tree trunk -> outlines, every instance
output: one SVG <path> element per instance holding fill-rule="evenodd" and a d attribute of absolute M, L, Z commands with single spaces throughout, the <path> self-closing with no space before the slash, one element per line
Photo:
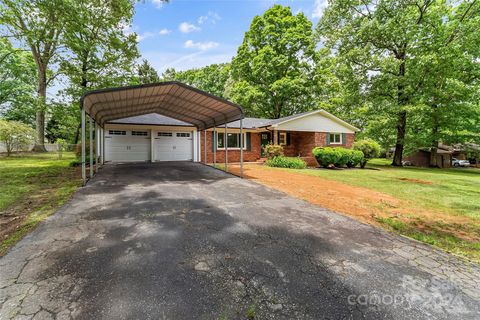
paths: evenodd
<path fill-rule="evenodd" d="M 80 122 L 77 127 L 74 139 L 74 144 L 77 144 L 79 139 L 81 126 L 81 122 Z"/>
<path fill-rule="evenodd" d="M 402 166 L 404 143 L 406 131 L 406 125 L 407 113 L 404 109 L 407 102 L 405 95 L 405 87 L 404 89 L 403 79 L 405 75 L 405 67 L 406 65 L 405 60 L 406 56 L 404 51 L 396 56 L 397 59 L 401 61 L 399 68 L 399 76 L 397 88 L 397 103 L 400 110 L 398 114 L 397 125 L 397 135 L 396 142 L 395 151 L 392 164 L 394 166 Z"/>
<path fill-rule="evenodd" d="M 432 143 L 430 153 L 429 166 L 434 167 L 439 167 L 438 163 L 437 162 L 437 151 L 439 143 L 438 132 L 439 125 L 438 114 L 437 105 L 432 105 L 432 133 L 431 131 L 432 137 Z"/>
<path fill-rule="evenodd" d="M 405 111 L 401 111 L 398 115 L 397 130 L 397 134 L 394 157 L 392 164 L 394 166 L 402 166 L 403 155 L 404 145 L 405 134 L 406 122 L 407 112 Z"/>
<path fill-rule="evenodd" d="M 38 103 L 36 115 L 36 133 L 37 137 L 35 145 L 33 149 L 34 152 L 45 152 L 47 151 L 44 144 L 45 136 L 45 117 L 46 95 L 47 84 L 46 75 L 46 69 L 44 66 L 38 65 L 38 88 L 37 92 L 38 98 Z"/>

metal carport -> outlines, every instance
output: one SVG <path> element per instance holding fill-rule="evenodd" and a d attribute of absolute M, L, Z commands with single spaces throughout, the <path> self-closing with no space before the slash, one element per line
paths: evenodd
<path fill-rule="evenodd" d="M 95 169 L 93 165 L 93 142 L 91 138 L 89 147 L 90 177 L 92 177 L 98 168 L 99 153 L 104 147 L 104 141 L 96 137 L 102 137 L 105 124 L 109 121 L 129 117 L 152 113 L 156 113 L 193 124 L 199 131 L 203 130 L 205 139 L 204 146 L 205 155 L 204 159 L 206 164 L 206 130 L 224 125 L 226 131 L 228 122 L 240 120 L 240 175 L 243 176 L 243 147 L 244 143 L 242 134 L 244 113 L 240 106 L 224 99 L 179 82 L 173 81 L 159 83 L 95 90 L 85 93 L 80 100 L 82 137 L 82 177 L 85 185 L 87 180 L 86 169 L 86 117 L 89 117 L 89 137 L 93 136 L 91 131 L 95 130 L 96 143 L 95 154 Z M 225 170 L 227 170 L 228 156 L 228 148 L 225 148 Z M 105 161 L 101 155 L 101 162 Z"/>

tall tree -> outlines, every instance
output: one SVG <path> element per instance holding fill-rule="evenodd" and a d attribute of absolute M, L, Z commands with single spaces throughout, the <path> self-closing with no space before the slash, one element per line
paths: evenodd
<path fill-rule="evenodd" d="M 429 146 L 431 151 L 430 166 L 438 166 L 436 153 L 440 142 L 447 143 L 461 143 L 478 141 L 480 133 L 480 104 L 478 97 L 480 90 L 480 35 L 478 31 L 480 27 L 480 3 L 473 1 L 450 4 L 446 2 L 438 2 L 433 5 L 430 14 L 425 17 L 421 27 L 417 45 L 418 49 L 411 67 L 421 79 L 418 88 L 418 97 L 417 101 L 419 112 L 412 120 L 412 126 L 416 133 L 416 139 L 410 139 L 418 146 Z"/>
<path fill-rule="evenodd" d="M 275 5 L 260 16 L 254 17 L 249 30 L 245 34 L 243 42 L 237 52 L 237 56 L 233 59 L 231 70 L 232 79 L 228 88 L 227 93 L 230 98 L 244 106 L 248 114 L 261 117 L 277 118 L 313 108 L 314 101 L 310 98 L 312 93 L 315 46 L 312 29 L 312 23 L 301 13 L 294 15 L 289 7 Z"/>
<path fill-rule="evenodd" d="M 143 59 L 141 64 L 137 67 L 138 69 L 138 79 L 141 84 L 155 83 L 160 81 L 160 79 L 156 70 L 150 64 L 147 59 Z"/>
<path fill-rule="evenodd" d="M 31 53 L 22 49 L 14 48 L 8 39 L 4 38 L 0 38 L 0 116 L 10 120 L 17 120 L 33 126 L 35 121 L 35 97 L 36 89 L 34 84 L 36 83 L 36 67 Z"/>
<path fill-rule="evenodd" d="M 135 34 L 126 35 L 122 30 L 123 26 L 131 24 L 133 16 L 133 3 L 129 0 L 106 1 L 102 0 L 82 0 L 69 3 L 69 12 L 65 24 L 65 31 L 62 41 L 68 50 L 64 55 L 61 65 L 62 71 L 69 79 L 71 85 L 64 91 L 71 98 L 71 104 L 64 105 L 63 108 L 56 108 L 56 115 L 61 110 L 69 106 L 78 109 L 78 101 L 85 92 L 96 88 L 118 86 L 133 83 L 135 75 L 135 61 L 138 57 L 137 43 Z M 77 143 L 79 135 L 79 122 L 73 143 Z"/>
<path fill-rule="evenodd" d="M 375 1 L 333 0 L 325 11 L 324 16 L 316 29 L 329 48 L 333 49 L 343 62 L 354 70 L 356 75 L 362 79 L 359 91 L 370 100 L 370 105 L 390 120 L 393 113 L 396 132 L 395 151 L 392 165 L 401 166 L 407 133 L 408 119 L 412 120 L 422 112 L 418 103 L 419 90 L 427 87 L 425 77 L 420 76 L 418 67 L 423 58 L 427 58 L 436 48 L 429 45 L 427 51 L 421 46 L 436 37 L 435 43 L 440 45 L 441 41 L 434 35 L 441 31 L 435 28 L 451 19 L 450 12 L 456 7 L 463 12 L 458 15 L 472 16 L 467 10 L 472 3 L 476 8 L 475 0 L 469 3 L 457 1 L 411 0 L 400 1 L 392 0 Z M 432 77 L 428 80 L 434 86 Z M 431 95 L 431 90 L 427 90 L 427 95 Z M 434 22 L 434 26 L 429 25 Z"/>
<path fill-rule="evenodd" d="M 36 131 L 37 137 L 34 151 L 46 151 L 44 146 L 45 130 L 45 121 L 46 99 L 47 88 L 49 84 L 54 78 L 54 74 L 50 71 L 56 55 L 59 49 L 60 37 L 63 31 L 64 22 L 62 18 L 67 13 L 64 0 L 0 0 L 0 23 L 6 26 L 7 36 L 12 36 L 20 40 L 32 53 L 37 69 L 37 92 L 38 98 L 36 116 Z"/>

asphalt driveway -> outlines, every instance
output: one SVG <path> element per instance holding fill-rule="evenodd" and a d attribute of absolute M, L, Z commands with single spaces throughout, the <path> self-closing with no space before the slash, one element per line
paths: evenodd
<path fill-rule="evenodd" d="M 240 179 L 200 164 L 188 163 L 157 163 L 153 164 L 108 165 L 63 208 L 15 246 L 8 255 L 0 259 L 0 319 L 71 319 L 312 319 L 478 319 L 480 314 L 480 267 L 421 244 L 396 236 L 249 181 Z"/>

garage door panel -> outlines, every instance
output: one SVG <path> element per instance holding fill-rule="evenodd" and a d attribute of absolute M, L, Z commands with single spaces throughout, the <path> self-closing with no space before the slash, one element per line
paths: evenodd
<path fill-rule="evenodd" d="M 162 132 L 158 134 L 158 138 L 155 138 L 155 161 L 189 161 L 193 159 L 193 141 L 190 132 Z"/>
<path fill-rule="evenodd" d="M 109 130 L 105 137 L 105 160 L 113 162 L 137 162 L 150 160 L 150 142 L 149 133 L 145 131 L 135 131 L 136 135 L 132 135 L 132 131 L 126 130 Z M 139 135 L 143 133 L 147 135 Z"/>

